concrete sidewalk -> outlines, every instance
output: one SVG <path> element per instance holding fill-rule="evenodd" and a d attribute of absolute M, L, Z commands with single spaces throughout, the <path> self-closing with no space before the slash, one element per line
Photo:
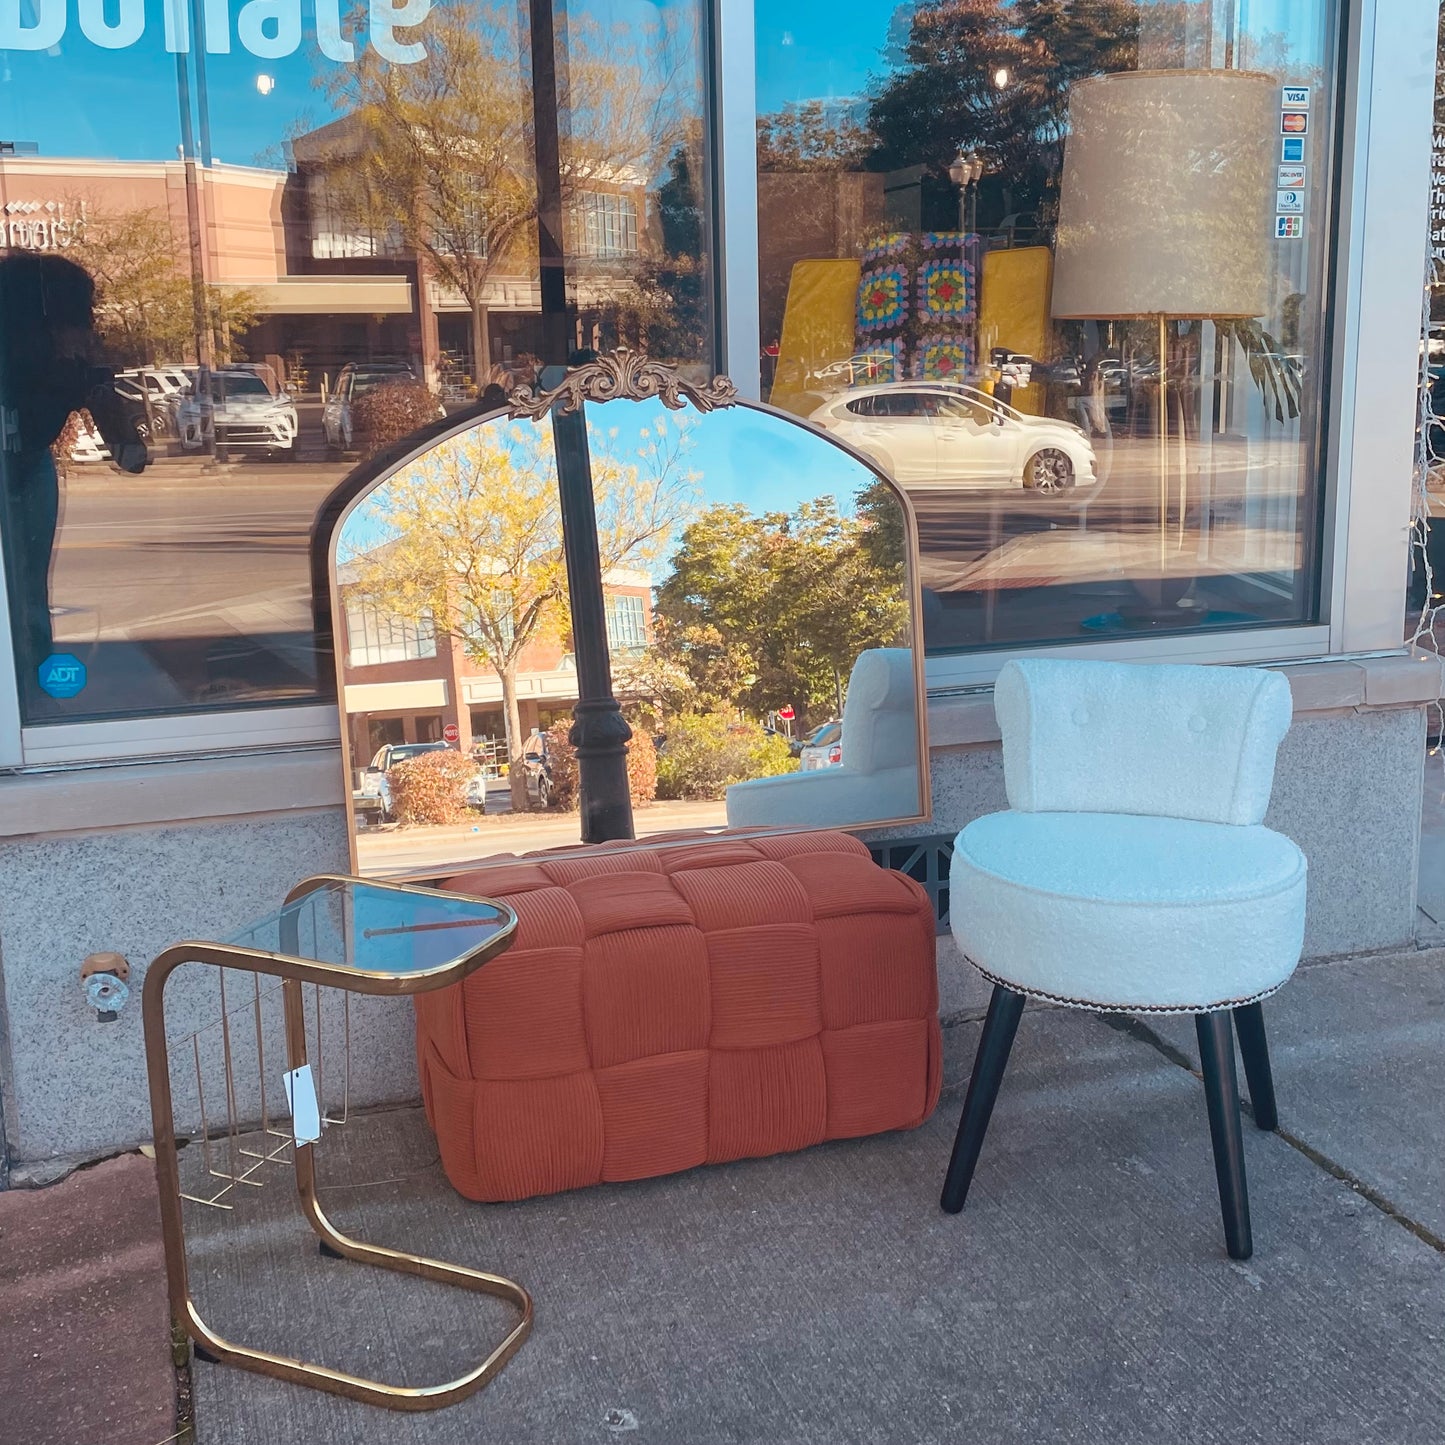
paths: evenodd
<path fill-rule="evenodd" d="M 170 1357 L 170 1329 L 153 1162 L 131 1153 L 79 1171 L 50 1188 L 0 1191 L 0 1440 L 21 1445 L 160 1445 L 175 1438 L 177 1427 L 177 1375 Z"/>
<path fill-rule="evenodd" d="M 1039 1007 L 1027 1010 L 967 1210 L 955 1219 L 938 1212 L 937 1196 L 977 1035 L 982 992 L 944 951 L 947 1090 L 937 1113 L 921 1130 L 508 1206 L 471 1206 L 449 1190 L 419 1109 L 372 1115 L 328 1132 L 319 1151 L 326 1206 L 345 1231 L 508 1273 L 534 1292 L 538 1326 L 514 1361 L 482 1395 L 437 1414 L 395 1415 L 216 1365 L 192 1364 L 201 1445 L 522 1445 L 631 1439 L 660 1442 L 1028 1442 L 1221 1445 L 1435 1445 L 1445 1432 L 1445 1178 L 1440 1119 L 1445 1085 L 1445 951 L 1312 965 L 1267 1006 L 1284 1130 L 1269 1136 L 1245 1127 L 1257 1255 L 1242 1265 L 1224 1255 L 1204 1104 L 1189 1021 L 1136 1022 Z M 223 1334 L 402 1383 L 437 1382 L 465 1371 L 506 1329 L 507 1313 L 496 1303 L 318 1255 L 284 1174 L 230 1214 L 197 1209 L 187 1221 L 199 1308 Z"/>

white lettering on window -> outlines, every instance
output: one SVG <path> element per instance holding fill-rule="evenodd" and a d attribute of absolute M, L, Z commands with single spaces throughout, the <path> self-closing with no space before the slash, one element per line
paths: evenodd
<path fill-rule="evenodd" d="M 105 0 L 78 0 L 78 17 L 82 33 L 96 45 L 108 49 L 123 49 L 134 44 L 140 39 L 145 27 L 145 0 L 117 0 L 117 23 L 113 26 L 108 23 L 105 14 Z"/>
<path fill-rule="evenodd" d="M 295 53 L 301 42 L 301 13 L 300 0 L 248 0 L 239 13 L 237 21 L 237 37 L 244 48 L 256 56 L 269 59 L 282 58 Z M 274 25 L 274 30 L 268 31 L 268 25 Z"/>
<path fill-rule="evenodd" d="M 186 0 L 163 0 L 163 12 L 165 49 L 170 53 L 188 53 L 190 48 L 189 13 Z"/>
<path fill-rule="evenodd" d="M 294 55 L 303 40 L 301 0 L 247 0 L 237 16 L 235 37 L 241 49 L 259 58 L 276 59 Z M 68 0 L 0 0 L 0 50 L 52 51 L 66 36 Z M 395 32 L 417 30 L 430 14 L 433 0 L 367 0 L 372 49 L 393 65 L 411 65 L 427 58 L 423 40 L 400 41 Z M 129 49 L 144 38 L 148 0 L 116 0 L 116 23 L 107 21 L 107 0 L 75 0 L 81 33 L 96 46 L 110 50 Z M 342 0 L 315 0 L 316 42 L 325 58 L 348 65 L 356 59 L 356 44 L 344 34 L 341 15 Z M 228 0 L 202 0 L 198 18 L 207 53 L 230 54 L 233 45 Z M 160 0 L 166 52 L 188 54 L 193 44 L 188 0 Z"/>
<path fill-rule="evenodd" d="M 28 7 L 34 15 L 34 25 L 25 25 L 22 20 L 22 0 L 0 0 L 0 48 L 28 51 L 46 50 L 56 45 L 65 34 L 67 11 L 66 0 L 32 0 Z"/>
<path fill-rule="evenodd" d="M 404 44 L 396 40 L 394 31 L 399 28 L 414 28 L 423 23 L 431 9 L 431 0 L 402 0 L 402 4 L 394 4 L 389 0 L 369 0 L 369 21 L 371 44 L 382 57 L 395 64 L 413 64 L 425 58 L 426 49 L 420 42 Z"/>
<path fill-rule="evenodd" d="M 318 43 L 323 55 L 330 60 L 347 64 L 353 63 L 355 59 L 355 48 L 353 43 L 342 36 L 340 18 L 340 0 L 315 0 L 315 11 Z"/>
<path fill-rule="evenodd" d="M 206 52 L 228 54 L 231 50 L 228 0 L 204 0 L 201 11 Z"/>

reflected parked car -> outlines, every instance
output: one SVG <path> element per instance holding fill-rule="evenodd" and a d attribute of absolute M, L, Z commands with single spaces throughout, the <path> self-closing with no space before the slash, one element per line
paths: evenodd
<path fill-rule="evenodd" d="M 445 749 L 448 745 L 442 741 L 420 743 L 387 744 L 378 749 L 362 773 L 359 787 L 354 791 L 353 802 L 358 815 L 371 815 L 383 822 L 390 822 L 394 820 L 391 792 L 387 776 L 389 769 L 399 763 L 422 754 Z"/>
<path fill-rule="evenodd" d="M 119 373 L 114 379 L 113 388 L 124 412 L 134 426 L 136 434 L 149 445 L 156 437 L 175 432 L 179 396 L 162 393 L 152 387 L 137 373 Z"/>
<path fill-rule="evenodd" d="M 96 463 L 111 460 L 111 454 L 103 438 L 86 413 L 78 413 L 76 417 L 75 435 L 69 450 L 69 461 L 76 463 Z"/>
<path fill-rule="evenodd" d="M 327 447 L 334 454 L 352 450 L 357 445 L 359 432 L 353 410 L 355 402 L 367 392 L 384 385 L 419 381 L 412 369 L 404 363 L 348 363 L 339 374 L 335 389 L 323 407 L 322 422 Z M 437 417 L 446 416 L 445 408 L 438 402 Z"/>
<path fill-rule="evenodd" d="M 280 456 L 294 451 L 298 427 L 297 411 L 291 396 L 277 385 L 274 373 L 268 365 L 237 364 L 213 369 L 201 368 L 191 391 L 182 397 L 177 408 L 177 428 L 183 450 L 197 451 L 215 444 Z"/>
<path fill-rule="evenodd" d="M 809 771 L 842 765 L 842 721 L 830 721 L 813 730 L 804 740 L 798 754 L 800 771 Z"/>
<path fill-rule="evenodd" d="M 553 803 L 551 761 L 544 734 L 534 733 L 525 741 L 521 765 L 525 774 L 528 797 L 531 806 L 539 810 L 546 810 Z M 469 807 L 479 811 L 485 811 L 488 783 L 488 771 L 480 766 L 477 776 L 468 783 L 466 800 Z"/>
<path fill-rule="evenodd" d="M 908 382 L 857 388 L 833 397 L 808 418 L 868 456 L 905 487 L 1022 487 L 1048 494 L 1095 481 L 1095 453 L 1086 433 L 1073 423 L 1026 414 L 973 387 L 947 382 Z"/>
<path fill-rule="evenodd" d="M 353 805 L 358 816 L 370 816 L 381 822 L 393 822 L 395 817 L 388 775 L 390 769 L 400 763 L 424 754 L 448 749 L 449 745 L 444 740 L 415 743 L 385 744 L 377 751 L 363 771 L 359 787 L 353 791 Z"/>
<path fill-rule="evenodd" d="M 786 736 L 790 752 L 794 757 L 798 757 L 804 748 L 815 744 L 819 736 L 828 729 L 838 726 L 836 720 L 831 720 L 816 725 L 807 731 L 796 735 L 786 735 L 779 732 L 778 736 Z"/>

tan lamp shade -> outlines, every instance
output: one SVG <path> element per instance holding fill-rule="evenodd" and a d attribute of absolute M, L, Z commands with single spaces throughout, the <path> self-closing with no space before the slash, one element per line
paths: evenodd
<path fill-rule="evenodd" d="M 1082 81 L 1072 88 L 1056 244 L 1052 313 L 1058 319 L 1201 318 L 1257 317 L 1266 313 L 1273 240 L 1274 185 L 1279 148 L 1279 83 L 1272 75 L 1234 70 L 1124 72 Z"/>

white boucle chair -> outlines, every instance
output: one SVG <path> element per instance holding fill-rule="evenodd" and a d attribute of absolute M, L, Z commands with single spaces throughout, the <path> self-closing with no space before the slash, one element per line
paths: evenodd
<path fill-rule="evenodd" d="M 1230 1016 L 1238 1032 L 1255 1122 L 1268 1130 L 1278 1122 L 1260 1001 L 1287 982 L 1302 952 L 1307 861 L 1294 842 L 1262 826 L 1272 787 L 1276 750 L 1291 721 L 1291 691 L 1280 673 L 1248 668 L 1137 665 L 1040 659 L 1008 662 L 998 677 L 994 701 L 1002 733 L 1008 810 L 976 819 L 957 836 L 951 871 L 950 915 L 961 951 L 994 986 L 941 1201 L 949 1213 L 963 1208 L 1026 996 L 1092 1010 L 1195 1014 L 1227 1248 L 1232 1258 L 1247 1259 L 1252 1249 Z"/>

